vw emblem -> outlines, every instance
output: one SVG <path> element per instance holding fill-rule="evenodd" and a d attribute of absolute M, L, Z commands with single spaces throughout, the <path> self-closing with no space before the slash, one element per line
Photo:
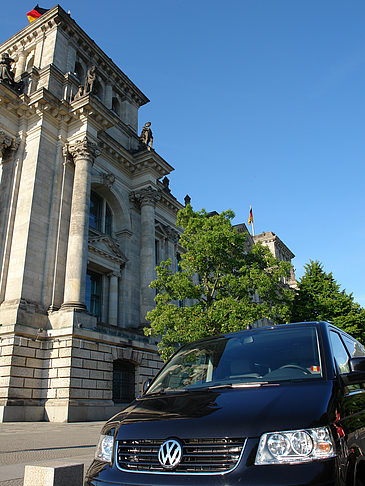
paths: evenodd
<path fill-rule="evenodd" d="M 162 444 L 159 449 L 158 456 L 159 461 L 163 468 L 168 469 L 172 469 L 176 467 L 180 463 L 182 455 L 182 448 L 179 442 L 173 439 L 169 439 Z"/>

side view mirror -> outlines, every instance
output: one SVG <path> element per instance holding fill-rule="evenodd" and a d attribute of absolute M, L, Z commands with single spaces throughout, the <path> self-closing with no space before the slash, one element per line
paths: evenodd
<path fill-rule="evenodd" d="M 147 379 L 143 382 L 142 386 L 141 393 L 142 397 L 146 392 L 151 384 L 152 380 L 150 379 Z"/>
<path fill-rule="evenodd" d="M 340 375 L 345 385 L 359 384 L 365 382 L 365 357 L 360 357 L 358 358 L 352 358 L 349 360 L 350 372 L 346 374 Z"/>

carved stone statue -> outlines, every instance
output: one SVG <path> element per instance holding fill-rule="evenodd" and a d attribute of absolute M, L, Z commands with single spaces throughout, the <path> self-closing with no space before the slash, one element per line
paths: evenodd
<path fill-rule="evenodd" d="M 88 69 L 85 81 L 84 90 L 83 94 L 93 93 L 94 86 L 96 79 L 96 66 L 92 64 L 91 68 Z"/>
<path fill-rule="evenodd" d="M 23 81 L 17 82 L 14 81 L 15 74 L 12 70 L 11 65 L 16 61 L 9 57 L 8 53 L 4 52 L 6 53 L 2 53 L 0 61 L 0 80 L 6 83 L 15 90 L 20 92 L 23 86 Z"/>
<path fill-rule="evenodd" d="M 150 127 L 151 126 L 151 122 L 146 122 L 142 129 L 140 137 L 141 144 L 142 143 L 147 146 L 148 149 L 152 149 L 153 138 L 152 131 Z"/>
<path fill-rule="evenodd" d="M 187 194 L 184 199 L 185 206 L 188 206 L 186 205 L 191 204 L 191 199 L 189 195 Z"/>
<path fill-rule="evenodd" d="M 11 69 L 11 65 L 15 62 L 12 58 L 9 57 L 8 53 L 4 53 L 1 55 L 0 64 L 0 79 L 6 82 L 10 85 L 14 83 L 14 76 L 15 76 Z"/>
<path fill-rule="evenodd" d="M 169 193 L 171 192 L 169 185 L 170 181 L 167 177 L 164 177 L 162 181 L 162 183 L 164 187 L 163 186 L 163 191 Z"/>
<path fill-rule="evenodd" d="M 80 85 L 78 89 L 78 90 L 74 96 L 73 100 L 76 100 L 81 98 L 84 94 L 84 86 Z"/>

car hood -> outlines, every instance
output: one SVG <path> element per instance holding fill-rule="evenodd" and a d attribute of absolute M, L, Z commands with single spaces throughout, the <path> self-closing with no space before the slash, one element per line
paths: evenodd
<path fill-rule="evenodd" d="M 334 383 L 321 381 L 316 383 L 304 383 L 276 384 L 245 388 L 200 390 L 153 396 L 145 396 L 135 401 L 125 410 L 108 421 L 102 433 L 107 433 L 112 429 L 117 429 L 117 438 L 141 438 L 162 439 L 172 436 L 183 438 L 194 437 L 256 437 L 267 431 L 286 430 L 321 426 L 328 424 L 333 413 L 330 409 L 334 392 Z"/>

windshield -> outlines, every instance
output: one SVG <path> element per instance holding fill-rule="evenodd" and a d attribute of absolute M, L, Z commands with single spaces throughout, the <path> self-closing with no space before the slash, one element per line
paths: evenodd
<path fill-rule="evenodd" d="M 297 380 L 310 380 L 322 377 L 317 330 L 313 327 L 303 325 L 303 327 L 253 330 L 189 344 L 185 346 L 177 353 L 160 373 L 147 391 L 147 394 L 200 388 L 224 386 L 253 386 L 268 383 L 273 383 Z"/>

